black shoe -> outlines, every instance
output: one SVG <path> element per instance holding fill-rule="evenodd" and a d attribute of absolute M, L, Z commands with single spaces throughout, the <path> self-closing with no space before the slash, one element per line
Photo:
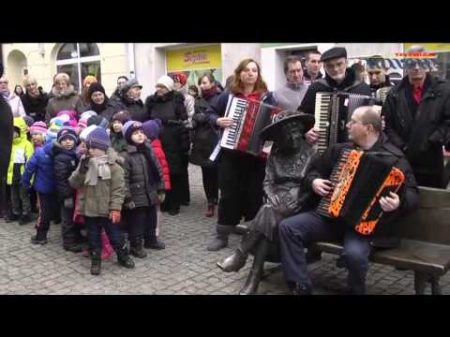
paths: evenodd
<path fill-rule="evenodd" d="M 189 201 L 186 201 L 179 203 L 184 206 L 190 206 L 190 202 Z"/>
<path fill-rule="evenodd" d="M 82 252 L 85 247 L 85 245 L 81 244 L 74 243 L 72 244 L 63 244 L 63 246 L 64 250 L 76 253 L 81 252 Z"/>
<path fill-rule="evenodd" d="M 47 238 L 48 237 L 44 236 L 38 234 L 31 237 L 31 243 L 34 244 L 39 244 L 44 245 L 48 243 Z"/>
<path fill-rule="evenodd" d="M 24 225 L 29 223 L 33 220 L 32 219 L 30 214 L 24 214 L 20 217 L 19 221 L 19 225 Z"/>
<path fill-rule="evenodd" d="M 172 209 L 168 211 L 168 214 L 174 216 L 174 215 L 178 215 L 180 211 L 179 209 Z"/>
<path fill-rule="evenodd" d="M 301 284 L 293 282 L 288 282 L 288 286 L 290 290 L 292 295 L 312 295 L 312 291 L 311 287 Z"/>
<path fill-rule="evenodd" d="M 128 250 L 126 247 L 122 247 L 124 248 L 121 248 L 116 251 L 117 255 L 117 258 L 119 265 L 123 266 L 130 269 L 135 267 L 135 263 L 134 262 L 129 255 Z"/>
<path fill-rule="evenodd" d="M 7 223 L 14 222 L 18 220 L 19 220 L 19 215 L 13 214 L 11 214 L 5 217 L 5 222 Z"/>
<path fill-rule="evenodd" d="M 152 241 L 150 240 L 145 240 L 144 243 L 144 247 L 148 249 L 162 250 L 165 249 L 165 243 L 157 239 L 156 239 Z"/>
<path fill-rule="evenodd" d="M 146 251 L 142 247 L 138 248 L 132 247 L 130 249 L 130 254 L 134 256 L 135 257 L 140 258 L 144 258 L 148 256 Z"/>
<path fill-rule="evenodd" d="M 245 255 L 238 249 L 236 249 L 234 253 L 221 262 L 217 262 L 219 263 L 215 264 L 225 272 L 236 272 L 240 270 L 245 264 L 247 259 L 247 255 Z"/>

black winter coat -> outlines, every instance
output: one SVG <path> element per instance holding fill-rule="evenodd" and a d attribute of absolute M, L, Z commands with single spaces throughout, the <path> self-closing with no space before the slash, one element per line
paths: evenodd
<path fill-rule="evenodd" d="M 376 228 L 374 241 L 374 245 L 386 247 L 398 244 L 398 238 L 394 237 L 395 219 L 418 205 L 419 199 L 419 193 L 416 181 L 410 165 L 401 151 L 391 143 L 388 140 L 382 133 L 378 140 L 371 149 L 365 152 L 370 152 L 381 158 L 385 162 L 398 168 L 404 173 L 406 180 L 399 191 L 398 194 L 400 198 L 400 206 L 396 211 L 384 214 Z M 329 179 L 333 168 L 337 161 L 342 150 L 348 148 L 355 149 L 356 145 L 351 142 L 337 144 L 328 148 L 322 155 L 316 157 L 308 168 L 303 184 L 304 191 L 309 192 L 312 196 L 309 204 L 309 208 L 316 208 L 321 198 L 313 192 L 312 183 L 316 178 Z"/>
<path fill-rule="evenodd" d="M 401 83 L 390 91 L 382 108 L 382 113 L 385 117 L 386 125 L 385 132 L 392 143 L 404 151 L 407 159 L 411 164 L 419 184 L 434 187 L 443 187 L 443 177 L 444 171 L 442 146 L 444 145 L 450 150 L 450 87 L 446 81 L 427 75 L 428 84 L 415 114 L 411 110 L 406 94 L 409 84 L 407 76 L 403 79 Z"/>
<path fill-rule="evenodd" d="M 150 119 L 161 119 L 163 126 L 160 137 L 169 167 L 170 175 L 179 175 L 186 171 L 184 163 L 186 154 L 190 148 L 190 143 L 189 130 L 184 126 L 187 119 L 187 113 L 184 104 L 184 98 L 182 94 L 172 91 L 162 96 L 154 95 L 147 97 L 145 104 Z"/>
<path fill-rule="evenodd" d="M 11 153 L 13 136 L 13 115 L 10 106 L 0 94 L 0 130 L 1 134 L 0 149 L 0 175 L 1 179 L 6 178 L 6 174 L 8 169 Z"/>
<path fill-rule="evenodd" d="M 40 121 L 45 121 L 46 108 L 49 99 L 47 94 L 41 94 L 36 97 L 32 97 L 27 93 L 26 93 L 20 97 L 22 101 L 26 114 L 33 118 L 35 122 Z"/>
<path fill-rule="evenodd" d="M 213 127 L 209 121 L 208 108 L 213 104 L 215 104 L 220 94 L 219 90 L 216 94 L 206 98 L 197 98 L 195 102 L 195 112 L 192 118 L 193 129 L 192 136 L 192 149 L 190 157 L 190 162 L 196 165 L 203 166 L 209 166 L 213 164 L 209 159 L 210 156 L 218 142 L 219 138 L 219 131 L 217 127 Z"/>
<path fill-rule="evenodd" d="M 149 120 L 149 117 L 143 103 L 140 99 L 137 101 L 131 100 L 124 96 L 122 97 L 111 97 L 109 100 L 105 110 L 100 114 L 104 117 L 110 121 L 112 116 L 117 112 L 123 110 L 127 110 L 130 115 L 132 120 L 143 122 Z"/>
<path fill-rule="evenodd" d="M 75 190 L 71 187 L 69 183 L 69 179 L 72 173 L 76 169 L 78 164 L 78 160 L 75 149 L 76 147 L 72 150 L 69 151 L 63 148 L 59 143 L 55 142 L 53 146 L 54 164 L 54 168 L 56 183 L 56 188 L 57 192 L 58 200 L 62 201 L 67 198 L 70 198 L 74 196 Z"/>
<path fill-rule="evenodd" d="M 157 192 L 160 191 L 164 191 L 163 173 L 158 160 L 149 144 L 144 144 L 145 150 L 139 150 L 135 145 L 128 145 L 127 151 L 124 155 L 125 162 L 124 163 L 125 197 L 124 206 L 129 207 L 130 201 L 134 202 L 135 207 L 145 207 L 158 203 Z"/>
<path fill-rule="evenodd" d="M 309 87 L 298 110 L 306 113 L 313 114 L 315 113 L 316 95 L 317 92 L 330 92 L 339 91 L 358 94 L 366 95 L 371 96 L 371 92 L 370 88 L 366 83 L 360 82 L 356 79 L 356 76 L 354 70 L 350 68 L 346 68 L 346 75 L 344 81 L 339 85 L 331 78 L 326 74 L 325 78 L 317 80 L 312 84 Z"/>

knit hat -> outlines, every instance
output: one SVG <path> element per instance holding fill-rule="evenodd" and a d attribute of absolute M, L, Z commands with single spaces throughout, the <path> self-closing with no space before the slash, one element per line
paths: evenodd
<path fill-rule="evenodd" d="M 98 114 L 94 111 L 92 110 L 88 110 L 84 112 L 80 115 L 80 119 L 84 119 L 88 120 L 90 117 L 95 116 Z"/>
<path fill-rule="evenodd" d="M 33 123 L 31 127 L 29 129 L 30 134 L 42 134 L 46 135 L 48 131 L 47 126 L 44 121 L 40 121 Z"/>
<path fill-rule="evenodd" d="M 134 87 L 138 87 L 138 88 L 142 89 L 142 85 L 140 85 L 136 79 L 131 79 L 126 82 L 126 84 L 121 88 L 121 92 L 124 94 L 127 93 L 130 89 Z"/>
<path fill-rule="evenodd" d="M 81 118 L 78 122 L 78 128 L 82 130 L 83 129 L 87 127 L 87 119 L 82 118 L 82 120 Z"/>
<path fill-rule="evenodd" d="M 64 127 L 57 133 L 57 142 L 60 143 L 61 143 L 61 141 L 67 138 L 69 138 L 73 140 L 76 145 L 78 142 L 78 138 L 76 133 L 72 128 Z"/>
<path fill-rule="evenodd" d="M 153 120 L 149 120 L 145 122 L 142 124 L 142 128 L 144 133 L 148 139 L 153 140 L 159 138 L 160 133 L 162 125 L 162 121 L 159 119 L 155 119 Z"/>
<path fill-rule="evenodd" d="M 87 148 L 95 148 L 107 151 L 108 148 L 111 147 L 111 142 L 109 137 L 105 129 L 102 128 L 97 126 L 95 129 L 90 132 L 88 136 L 87 135 L 86 144 Z"/>
<path fill-rule="evenodd" d="M 143 126 L 141 122 L 137 121 L 130 120 L 123 125 L 122 129 L 122 133 L 124 137 L 128 143 L 133 143 L 131 139 L 133 132 L 140 129 L 143 130 Z"/>
<path fill-rule="evenodd" d="M 73 110 L 63 110 L 59 112 L 58 111 L 57 117 L 61 120 L 63 121 L 64 126 L 69 126 L 73 128 L 74 128 L 77 126 L 77 122 L 76 115 L 77 117 L 77 112 Z"/>
<path fill-rule="evenodd" d="M 132 119 L 131 118 L 130 114 L 125 109 L 114 114 L 111 119 L 111 125 L 115 120 L 119 121 L 123 124 L 124 124 Z"/>
<path fill-rule="evenodd" d="M 34 123 L 34 119 L 30 116 L 26 115 L 24 116 L 23 117 L 23 118 L 28 127 L 32 127 L 30 126 Z"/>
<path fill-rule="evenodd" d="M 172 78 L 166 75 L 162 75 L 158 80 L 157 79 L 156 86 L 160 85 L 166 87 L 169 91 L 173 91 L 174 89 L 174 82 Z"/>
<path fill-rule="evenodd" d="M 96 125 L 102 127 L 103 129 L 107 129 L 109 124 L 108 121 L 108 120 L 101 116 L 98 115 L 90 117 L 87 121 L 87 126 L 94 125 Z"/>
<path fill-rule="evenodd" d="M 81 141 L 86 142 L 88 136 L 92 131 L 98 127 L 97 125 L 91 125 L 85 128 L 80 132 L 79 137 Z"/>
<path fill-rule="evenodd" d="M 87 75 L 84 79 L 83 82 L 83 86 L 86 86 L 89 82 L 92 86 L 93 83 L 97 82 L 97 80 L 95 76 L 91 75 Z"/>
<path fill-rule="evenodd" d="M 186 74 L 182 72 L 180 72 L 173 74 L 172 77 L 174 81 L 175 82 L 179 82 L 183 87 L 186 84 L 187 80 L 187 78 Z"/>
<path fill-rule="evenodd" d="M 93 93 L 98 92 L 102 92 L 106 97 L 106 93 L 104 88 L 101 83 L 97 82 L 93 83 L 89 86 L 87 96 L 89 99 L 90 100 Z"/>

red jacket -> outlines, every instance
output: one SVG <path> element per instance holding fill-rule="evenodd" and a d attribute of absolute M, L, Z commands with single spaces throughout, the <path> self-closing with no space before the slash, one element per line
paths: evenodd
<path fill-rule="evenodd" d="M 169 168 L 163 148 L 160 140 L 158 139 L 154 139 L 151 143 L 153 150 L 155 154 L 158 159 L 163 171 L 165 191 L 172 189 L 171 188 L 169 170 Z"/>

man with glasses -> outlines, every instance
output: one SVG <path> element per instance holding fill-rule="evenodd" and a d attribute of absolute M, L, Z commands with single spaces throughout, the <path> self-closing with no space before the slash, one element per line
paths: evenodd
<path fill-rule="evenodd" d="M 398 147 L 403 150 L 412 167 L 417 181 L 419 185 L 440 188 L 444 188 L 444 171 L 443 146 L 450 151 L 450 87 L 446 80 L 431 77 L 429 64 L 423 60 L 411 58 L 404 61 L 406 75 L 398 85 L 391 90 L 382 109 L 382 113 L 385 117 L 386 125 L 385 131 L 391 142 Z M 423 47 L 418 46 L 409 50 L 410 53 L 423 52 Z"/>
<path fill-rule="evenodd" d="M 345 48 L 341 47 L 334 47 L 324 52 L 321 56 L 321 61 L 323 62 L 326 75 L 325 78 L 320 79 L 310 85 L 301 104 L 298 108 L 298 110 L 306 113 L 315 114 L 316 96 L 316 92 L 332 92 L 336 91 L 360 94 L 365 95 L 371 95 L 369 86 L 365 83 L 359 81 L 353 69 L 347 67 L 347 52 Z M 305 134 L 306 140 L 311 144 L 315 144 L 318 140 L 319 135 L 317 129 L 313 128 Z"/>
<path fill-rule="evenodd" d="M 274 93 L 274 97 L 278 104 L 283 110 L 296 111 L 298 107 L 301 103 L 306 92 L 308 87 L 303 81 L 303 71 L 302 67 L 301 60 L 298 56 L 292 55 L 286 58 L 284 62 L 284 71 L 287 81 L 284 86 L 278 89 Z"/>
<path fill-rule="evenodd" d="M 337 144 L 330 147 L 320 156 L 312 161 L 303 180 L 303 187 L 305 191 L 312 192 L 311 204 L 312 210 L 318 205 L 321 198 L 333 193 L 334 187 L 330 179 L 333 168 L 337 161 L 342 150 L 358 149 L 370 154 L 388 165 L 397 167 L 405 174 L 405 182 L 397 193 L 391 192 L 379 200 L 379 205 L 384 213 L 373 234 L 369 235 L 362 235 L 339 219 L 329 219 L 318 214 L 315 210 L 298 214 L 280 221 L 279 229 L 280 247 L 282 266 L 286 280 L 293 293 L 299 295 L 312 294 L 312 284 L 307 271 L 307 260 L 304 249 L 313 242 L 335 240 L 343 243 L 344 248 L 342 256 L 348 269 L 348 290 L 350 294 L 366 294 L 365 281 L 368 268 L 368 260 L 373 242 L 382 239 L 390 239 L 397 242 L 391 232 L 393 221 L 400 215 L 416 206 L 418 202 L 418 189 L 410 166 L 401 151 L 389 142 L 381 130 L 381 118 L 378 111 L 372 106 L 363 106 L 356 109 L 353 113 L 347 127 L 350 142 Z"/>

